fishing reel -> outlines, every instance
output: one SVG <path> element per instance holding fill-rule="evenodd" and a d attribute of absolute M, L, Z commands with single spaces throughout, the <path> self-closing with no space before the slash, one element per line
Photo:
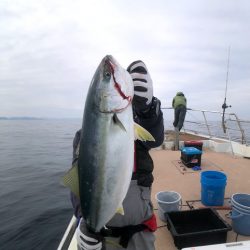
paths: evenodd
<path fill-rule="evenodd" d="M 222 108 L 224 110 L 228 108 L 231 108 L 233 106 L 229 105 L 225 104 L 227 103 L 223 103 Z"/>

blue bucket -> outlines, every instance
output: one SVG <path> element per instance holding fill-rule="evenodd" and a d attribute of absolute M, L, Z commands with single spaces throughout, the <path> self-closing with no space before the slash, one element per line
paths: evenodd
<path fill-rule="evenodd" d="M 239 234 L 247 236 L 250 236 L 250 194 L 242 194 L 238 193 L 233 195 L 232 195 L 231 199 L 232 207 L 231 220 L 232 218 L 232 226 L 234 231 Z"/>
<path fill-rule="evenodd" d="M 225 187 L 226 187 L 227 178 L 225 174 L 221 172 L 217 171 L 203 171 L 201 174 L 201 201 L 204 205 L 209 206 L 222 206 L 224 202 Z"/>
<path fill-rule="evenodd" d="M 240 193 L 236 193 L 232 195 L 231 200 L 232 205 L 236 207 L 240 210 L 241 209 L 249 211 L 250 214 L 250 194 Z"/>
<path fill-rule="evenodd" d="M 233 231 L 237 233 L 238 234 L 246 236 L 250 236 L 250 213 L 245 213 L 241 210 L 239 210 L 235 207 L 233 205 L 232 210 L 232 212 L 230 218 L 231 216 L 232 221 L 232 225 Z"/>

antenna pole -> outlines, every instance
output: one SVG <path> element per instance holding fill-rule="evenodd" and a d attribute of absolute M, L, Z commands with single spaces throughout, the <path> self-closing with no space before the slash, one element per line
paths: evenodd
<path fill-rule="evenodd" d="M 226 101 L 227 89 L 228 82 L 229 68 L 230 54 L 230 47 L 229 45 L 228 56 L 227 68 L 226 81 L 225 95 L 225 99 Z"/>
<path fill-rule="evenodd" d="M 228 80 L 229 70 L 230 52 L 230 47 L 229 45 L 228 56 L 227 67 L 226 82 L 225 93 L 224 102 L 222 106 L 223 111 L 222 120 L 222 125 L 224 133 L 226 133 L 225 117 L 225 110 L 229 107 L 230 107 L 232 106 L 228 106 L 226 103 L 227 91 Z"/>

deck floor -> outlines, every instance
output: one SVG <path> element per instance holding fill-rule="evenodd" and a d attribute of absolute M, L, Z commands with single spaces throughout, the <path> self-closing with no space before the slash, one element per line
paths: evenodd
<path fill-rule="evenodd" d="M 166 223 L 161 221 L 158 217 L 157 202 L 155 199 L 155 194 L 160 191 L 176 191 L 181 195 L 183 204 L 190 200 L 200 200 L 201 191 L 200 176 L 200 171 L 190 171 L 186 173 L 181 172 L 176 165 L 180 158 L 180 151 L 176 151 L 157 149 L 155 149 L 150 151 L 152 157 L 154 161 L 155 168 L 154 169 L 154 176 L 155 180 L 152 189 L 152 200 L 154 204 L 159 229 L 156 232 L 156 250 L 173 250 L 177 249 L 174 244 L 172 237 L 166 226 Z M 204 148 L 203 150 L 201 165 L 203 170 L 210 170 L 210 165 L 212 170 L 218 169 L 223 171 L 227 176 L 227 183 L 225 193 L 225 197 L 230 198 L 233 193 L 250 193 L 250 160 L 240 157 L 236 157 L 226 153 L 217 153 Z M 229 231 L 227 235 L 227 242 L 250 240 L 250 237 L 238 235 L 232 231 Z M 231 225 L 231 219 L 227 218 L 226 215 L 230 211 L 222 210 L 218 210 L 221 217 Z M 188 205 L 183 207 L 182 209 L 189 209 Z M 203 169 L 203 165 L 207 165 L 205 169 Z"/>

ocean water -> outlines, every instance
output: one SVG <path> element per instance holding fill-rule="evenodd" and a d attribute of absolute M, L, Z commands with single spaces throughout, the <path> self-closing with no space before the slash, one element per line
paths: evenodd
<path fill-rule="evenodd" d="M 72 142 L 75 132 L 81 127 L 81 119 L 77 120 L 0 120 L 0 219 L 1 223 L 0 230 L 0 249 L 3 250 L 56 249 L 69 222 L 72 216 L 72 210 L 68 190 L 60 184 L 60 179 L 70 166 L 72 154 Z"/>
<path fill-rule="evenodd" d="M 72 216 L 72 209 L 69 197 L 69 191 L 60 184 L 60 180 L 63 175 L 71 166 L 72 151 L 72 143 L 75 133 L 81 127 L 81 119 L 69 120 L 0 120 L 0 220 L 1 224 L 0 229 L 0 250 L 52 250 L 56 249 Z M 166 123 L 170 124 L 169 129 L 172 129 L 170 120 L 165 120 Z M 250 131 L 246 132 L 249 136 Z"/>

